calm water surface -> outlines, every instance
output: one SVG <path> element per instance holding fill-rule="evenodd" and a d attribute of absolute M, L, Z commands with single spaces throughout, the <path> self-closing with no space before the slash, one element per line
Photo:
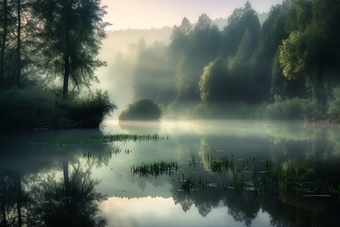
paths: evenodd
<path fill-rule="evenodd" d="M 231 172 L 216 173 L 212 172 L 205 157 L 211 154 L 216 160 L 221 156 L 230 156 L 232 151 L 235 160 L 256 155 L 259 163 L 267 159 L 285 167 L 289 167 L 298 163 L 310 163 L 323 166 L 325 177 L 340 179 L 340 127 L 323 124 L 309 125 L 301 121 L 287 122 L 233 121 L 177 121 L 165 120 L 158 122 L 127 122 L 109 121 L 99 130 L 55 130 L 44 132 L 26 132 L 1 134 L 0 150 L 0 226 L 231 226 L 340 226 L 339 214 L 340 208 L 338 195 L 327 198 L 305 198 L 274 193 L 255 196 L 253 191 L 249 190 L 240 194 L 229 188 L 233 181 Z M 41 142 L 59 138 L 83 138 L 93 135 L 114 134 L 116 133 L 143 134 L 152 134 L 157 133 L 165 138 L 157 141 L 137 141 L 59 146 Z M 175 173 L 143 176 L 131 173 L 131 166 L 147 162 L 161 161 L 177 161 L 179 169 Z M 179 179 L 183 176 L 196 181 L 200 179 L 208 183 L 206 187 L 198 187 L 192 191 L 181 191 Z"/>

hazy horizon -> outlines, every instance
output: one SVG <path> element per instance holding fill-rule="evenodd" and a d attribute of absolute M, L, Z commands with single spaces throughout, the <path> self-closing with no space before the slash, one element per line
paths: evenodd
<path fill-rule="evenodd" d="M 205 13 L 213 20 L 219 18 L 228 18 L 233 12 L 237 8 L 243 7 L 247 0 L 237 1 L 228 0 L 224 1 L 214 0 L 198 0 L 200 1 L 186 0 L 163 1 L 149 0 L 140 1 L 130 0 L 122 1 L 102 0 L 100 5 L 107 6 L 107 14 L 104 18 L 104 21 L 112 23 L 114 25 L 106 27 L 107 30 L 133 29 L 141 29 L 160 28 L 166 26 L 171 27 L 175 25 L 179 26 L 181 23 L 183 18 L 186 17 L 190 22 L 194 23 L 201 14 Z M 282 0 L 249 0 L 253 8 L 257 13 L 269 12 L 271 6 L 282 3 Z"/>

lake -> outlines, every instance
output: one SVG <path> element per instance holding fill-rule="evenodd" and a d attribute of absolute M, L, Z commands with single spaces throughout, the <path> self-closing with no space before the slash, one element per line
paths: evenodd
<path fill-rule="evenodd" d="M 128 122 L 108 121 L 99 129 L 82 129 L 39 131 L 31 131 L 1 134 L 0 159 L 0 226 L 250 226 L 340 226 L 340 205 L 338 181 L 340 173 L 340 128 L 323 122 L 317 123 L 308 123 L 301 121 L 264 121 L 162 120 L 158 122 Z M 285 183 L 275 187 L 270 177 L 266 179 L 267 163 L 272 163 L 284 170 L 293 169 L 302 164 L 314 181 L 295 183 L 287 178 Z M 176 167 L 167 170 L 151 173 L 132 172 L 133 167 L 162 161 L 176 163 Z M 112 142 L 97 139 L 105 136 L 118 133 L 151 135 L 151 137 L 128 139 Z M 214 169 L 212 162 L 216 165 L 226 160 L 233 161 L 233 168 Z M 256 171 L 256 180 L 265 184 L 265 190 L 248 181 Z M 296 184 L 293 189 L 299 193 L 283 193 L 281 189 Z M 243 183 L 241 189 L 237 185 L 242 177 L 246 179 Z"/>

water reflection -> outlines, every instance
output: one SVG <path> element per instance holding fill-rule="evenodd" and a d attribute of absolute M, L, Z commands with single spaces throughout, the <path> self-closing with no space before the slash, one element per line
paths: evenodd
<path fill-rule="evenodd" d="M 1 226 L 167 226 L 194 226 L 224 226 L 228 223 L 233 226 L 338 226 L 337 216 L 340 212 L 339 195 L 328 198 L 309 198 L 288 194 L 272 195 L 260 194 L 255 198 L 253 192 L 249 191 L 240 194 L 228 188 L 233 180 L 233 174 L 229 172 L 216 173 L 212 172 L 205 157 L 209 154 L 215 158 L 233 153 L 236 160 L 257 155 L 259 160 L 268 159 L 286 168 L 302 163 L 310 165 L 322 165 L 324 168 L 321 177 L 334 179 L 329 182 L 336 184 L 340 171 L 340 131 L 338 127 L 323 125 L 307 126 L 302 122 L 281 122 L 223 121 L 162 121 L 148 125 L 148 122 L 121 125 L 114 121 L 114 125 L 107 124 L 102 130 L 69 130 L 38 133 L 2 135 L 0 155 L 0 192 Z M 170 140 L 117 142 L 110 144 L 98 144 L 70 146 L 54 146 L 32 143 L 38 139 L 67 137 L 71 138 L 115 132 L 124 132 L 149 134 L 158 133 L 162 136 L 168 136 Z M 175 174 L 142 177 L 130 173 L 131 165 L 146 162 L 156 162 L 161 160 L 178 162 L 181 171 Z M 195 181 L 202 180 L 214 186 L 198 187 L 196 191 L 179 191 L 181 174 Z"/>

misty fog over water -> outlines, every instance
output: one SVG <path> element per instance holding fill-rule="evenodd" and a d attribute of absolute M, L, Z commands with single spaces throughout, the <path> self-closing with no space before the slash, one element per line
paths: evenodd
<path fill-rule="evenodd" d="M 183 17 L 180 24 L 160 28 L 107 30 L 114 25 L 102 21 L 108 11 L 101 1 L 69 0 L 65 1 L 33 0 L 3 0 L 0 6 L 0 226 L 193 226 L 339 226 L 340 200 L 340 127 L 340 5 L 338 0 L 286 0 L 272 6 L 268 12 L 258 13 L 255 0 L 233 9 L 232 14 L 214 18 L 203 12 L 194 20 Z"/>
<path fill-rule="evenodd" d="M 267 193 L 256 195 L 251 187 L 240 193 L 233 189 L 235 176 L 232 171 L 216 172 L 212 170 L 207 157 L 211 156 L 217 160 L 221 157 L 229 157 L 233 153 L 236 168 L 241 168 L 246 157 L 256 156 L 256 168 L 264 169 L 264 160 L 271 160 L 287 169 L 301 163 L 316 163 L 324 167 L 323 171 L 330 177 L 338 177 L 339 145 L 339 127 L 331 127 L 326 124 L 309 125 L 302 121 L 287 122 L 186 120 L 162 120 L 158 122 L 127 122 L 109 121 L 99 130 L 61 130 L 45 132 L 37 132 L 19 136 L 15 134 L 6 137 L 2 147 L 12 152 L 1 153 L 1 194 L 6 196 L 6 200 L 0 200 L 8 212 L 12 212 L 13 216 L 6 215 L 8 221 L 15 221 L 18 217 L 16 206 L 17 202 L 22 210 L 22 223 L 35 223 L 39 220 L 46 223 L 52 220 L 68 220 L 68 223 L 77 223 L 80 217 L 87 222 L 105 220 L 106 226 L 186 226 L 190 225 L 206 226 L 213 222 L 215 226 L 224 226 L 230 223 L 234 226 L 296 226 L 299 222 L 305 226 L 336 226 L 339 209 L 338 194 L 327 198 L 302 198 L 298 196 L 278 195 L 273 188 Z M 77 144 L 83 139 L 114 133 L 157 133 L 164 139 L 144 141 L 125 141 L 109 143 L 84 142 L 79 144 L 63 145 L 63 139 L 75 140 Z M 143 163 L 152 163 L 160 160 L 178 162 L 178 172 L 142 175 L 131 173 L 131 167 Z M 188 179 L 207 182 L 207 186 L 197 186 L 195 190 L 187 191 L 181 190 L 182 174 Z M 71 190 L 68 199 L 60 192 L 70 183 Z M 65 170 L 70 175 L 69 182 L 65 180 Z M 20 204 L 17 195 L 23 195 Z M 35 222 L 25 217 L 34 217 Z M 17 186 L 19 181 L 21 186 L 20 192 Z M 43 217 L 39 214 L 44 209 Z M 246 170 L 243 174 L 248 177 Z"/>

